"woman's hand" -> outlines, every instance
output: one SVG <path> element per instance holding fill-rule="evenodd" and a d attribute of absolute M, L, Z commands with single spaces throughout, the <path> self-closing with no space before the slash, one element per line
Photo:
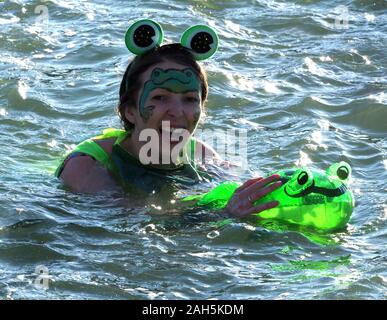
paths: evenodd
<path fill-rule="evenodd" d="M 262 211 L 276 207 L 279 203 L 278 201 L 274 201 L 254 206 L 253 203 L 267 194 L 278 188 L 282 185 L 282 181 L 277 181 L 281 178 L 277 173 L 264 179 L 261 177 L 248 180 L 241 186 L 237 189 L 232 197 L 229 201 L 225 209 L 226 213 L 229 215 L 237 217 L 244 217 L 250 214 L 262 212 Z M 266 185 L 271 184 L 268 186 Z"/>

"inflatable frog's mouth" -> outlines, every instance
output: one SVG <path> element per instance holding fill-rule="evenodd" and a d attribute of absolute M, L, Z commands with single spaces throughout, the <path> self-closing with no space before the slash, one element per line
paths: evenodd
<path fill-rule="evenodd" d="M 326 187 L 320 187 L 316 186 L 314 180 L 313 183 L 308 187 L 304 190 L 296 194 L 289 194 L 286 189 L 286 185 L 283 192 L 285 192 L 287 196 L 295 198 L 303 197 L 312 193 L 315 193 L 323 195 L 327 197 L 337 197 L 342 195 L 346 193 L 348 189 L 346 185 L 342 184 L 338 187 L 334 189 L 324 188 Z M 281 178 L 280 181 L 285 185 L 290 179 L 286 178 Z"/>

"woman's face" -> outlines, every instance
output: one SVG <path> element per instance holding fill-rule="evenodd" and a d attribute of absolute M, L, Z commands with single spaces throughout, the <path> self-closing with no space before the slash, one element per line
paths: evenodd
<path fill-rule="evenodd" d="M 194 131 L 200 118 L 202 109 L 201 92 L 201 83 L 199 79 L 191 68 L 174 62 L 167 61 L 154 65 L 141 75 L 141 88 L 138 93 L 136 108 L 127 108 L 125 112 L 126 118 L 136 126 L 132 135 L 139 137 L 144 128 L 158 133 L 159 137 L 158 144 L 168 141 L 172 147 L 178 143 L 173 137 L 180 134 L 191 135 Z"/>

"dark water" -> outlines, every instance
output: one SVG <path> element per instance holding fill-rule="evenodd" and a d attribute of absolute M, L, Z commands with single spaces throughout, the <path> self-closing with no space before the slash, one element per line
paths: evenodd
<path fill-rule="evenodd" d="M 387 141 L 386 58 L 387 1 L 345 1 L 340 8 L 337 1 L 109 1 L 4 1 L 0 2 L 0 268 L 0 298 L 7 299 L 199 299 L 386 299 L 386 219 Z M 221 46 L 214 58 L 204 63 L 209 75 L 210 91 L 206 117 L 200 129 L 247 129 L 249 170 L 239 175 L 243 178 L 294 165 L 308 165 L 323 169 L 335 162 L 345 160 L 353 166 L 352 187 L 356 200 L 356 207 L 347 229 L 339 233 L 323 236 L 286 228 L 276 231 L 268 225 L 255 227 L 249 222 L 235 219 L 222 226 L 213 224 L 212 212 L 182 213 L 149 197 L 145 207 L 123 194 L 82 195 L 69 192 L 51 174 L 56 161 L 75 143 L 100 133 L 104 128 L 120 126 L 114 110 L 117 103 L 119 83 L 130 56 L 124 45 L 123 37 L 130 21 L 147 16 L 162 24 L 167 40 L 177 41 L 184 30 L 197 23 L 209 24 L 218 31 Z M 40 271 L 46 276 L 41 287 L 35 285 Z"/>

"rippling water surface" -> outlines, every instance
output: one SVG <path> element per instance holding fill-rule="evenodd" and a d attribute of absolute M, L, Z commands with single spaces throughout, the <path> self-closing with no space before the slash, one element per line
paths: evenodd
<path fill-rule="evenodd" d="M 373 0 L 344 1 L 342 7 L 338 1 L 183 0 L 163 1 L 48 1 L 0 0 L 0 7 L 0 299 L 210 299 L 386 299 L 386 229 L 387 133 L 386 58 L 387 1 Z M 145 206 L 136 204 L 128 195 L 108 194 L 93 196 L 70 193 L 52 175 L 52 168 L 65 151 L 81 140 L 100 133 L 102 129 L 120 125 L 114 110 L 117 103 L 119 83 L 130 56 L 124 45 L 123 36 L 130 22 L 141 17 L 153 18 L 162 24 L 168 41 L 177 41 L 184 30 L 197 23 L 209 24 L 217 30 L 221 41 L 219 51 L 205 66 L 209 74 L 210 94 L 203 129 L 240 128 L 248 130 L 248 170 L 242 178 L 297 164 L 303 164 L 322 169 L 339 160 L 349 161 L 353 170 L 352 186 L 356 200 L 356 207 L 347 229 L 332 235 L 319 235 L 288 228 L 275 231 L 269 226 L 253 226 L 250 222 L 234 219 L 223 225 L 214 224 L 211 212 L 182 213 L 172 207 L 167 209 L 151 197 Z M 36 285 L 37 271 L 47 275 L 48 290 Z"/>

